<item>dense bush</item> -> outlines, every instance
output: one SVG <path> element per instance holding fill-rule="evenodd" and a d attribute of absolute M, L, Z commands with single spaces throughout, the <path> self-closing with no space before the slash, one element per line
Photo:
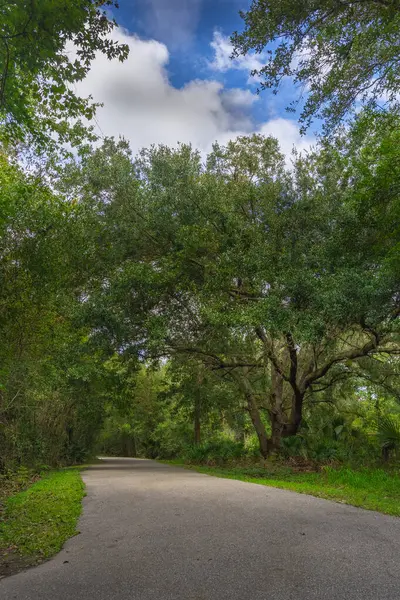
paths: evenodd
<path fill-rule="evenodd" d="M 244 457 L 245 453 L 245 449 L 243 444 L 229 439 L 222 439 L 220 440 L 191 446 L 184 451 L 184 459 L 189 462 L 207 464 L 217 464 L 224 463 L 228 461 Z"/>

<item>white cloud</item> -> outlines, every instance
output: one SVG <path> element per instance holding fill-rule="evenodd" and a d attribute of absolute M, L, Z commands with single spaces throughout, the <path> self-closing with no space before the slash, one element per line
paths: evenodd
<path fill-rule="evenodd" d="M 230 38 L 222 35 L 222 33 L 218 31 L 214 31 L 213 41 L 210 44 L 215 53 L 213 61 L 208 63 L 211 69 L 218 72 L 225 72 L 232 69 L 246 71 L 249 75 L 249 83 L 259 81 L 259 76 L 251 76 L 251 72 L 255 70 L 260 70 L 265 64 L 266 56 L 262 53 L 258 54 L 254 53 L 249 53 L 244 56 L 242 55 L 238 57 L 232 58 L 233 47 L 230 41 Z"/>
<path fill-rule="evenodd" d="M 260 128 L 258 132 L 266 136 L 269 135 L 278 138 L 282 152 L 289 157 L 294 146 L 300 152 L 309 149 L 311 145 L 315 142 L 314 138 L 307 136 L 304 137 L 300 135 L 299 129 L 296 123 L 287 119 L 281 118 L 276 118 L 264 123 Z"/>
<path fill-rule="evenodd" d="M 193 79 L 182 88 L 176 88 L 170 83 L 166 69 L 169 58 L 167 47 L 159 42 L 141 40 L 120 29 L 113 34 L 118 41 L 129 44 L 130 50 L 129 58 L 123 63 L 108 60 L 102 55 L 98 55 L 93 62 L 91 70 L 85 80 L 77 85 L 77 92 L 84 96 L 92 95 L 95 101 L 103 103 L 97 114 L 97 121 L 104 136 L 122 136 L 130 142 L 133 151 L 159 143 L 174 146 L 179 142 L 190 143 L 204 154 L 210 150 L 214 141 L 225 142 L 238 136 L 258 131 L 262 133 L 275 135 L 280 141 L 285 152 L 289 153 L 294 143 L 302 148 L 310 144 L 310 139 L 300 138 L 297 127 L 293 122 L 283 119 L 276 119 L 257 126 L 252 117 L 252 105 L 258 101 L 258 96 L 245 89 L 227 89 L 218 81 Z"/>
<path fill-rule="evenodd" d="M 145 26 L 148 34 L 165 43 L 170 47 L 180 47 L 188 45 L 192 40 L 200 19 L 202 0 L 145 0 Z"/>

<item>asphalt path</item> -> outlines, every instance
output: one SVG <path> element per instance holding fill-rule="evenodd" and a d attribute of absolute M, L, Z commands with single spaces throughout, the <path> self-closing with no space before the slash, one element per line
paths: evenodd
<path fill-rule="evenodd" d="M 340 600 L 395 600 L 400 598 L 400 519 L 304 495 L 248 483 L 211 477 L 145 460 L 112 458 L 92 467 L 83 474 L 87 489 L 79 535 L 71 539 L 56 557 L 38 567 L 0 581 L 0 599 L 5 600 Z"/>

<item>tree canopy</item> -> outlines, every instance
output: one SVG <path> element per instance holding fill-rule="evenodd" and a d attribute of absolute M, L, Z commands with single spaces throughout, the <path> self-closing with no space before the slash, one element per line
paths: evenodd
<path fill-rule="evenodd" d="M 97 52 L 103 53 L 110 59 L 125 60 L 129 48 L 114 41 L 110 35 L 116 23 L 110 19 L 106 9 L 119 6 L 114 0 L 69 0 L 1 0 L 0 8 L 0 132 L 3 139 L 24 140 L 28 134 L 42 147 L 50 142 L 52 134 L 57 134 L 61 142 L 79 140 L 82 134 L 81 118 L 92 119 L 96 104 L 89 98 L 81 98 L 75 93 L 74 84 L 85 77 Z"/>
<path fill-rule="evenodd" d="M 134 157 L 126 140 L 105 139 L 90 146 L 90 131 L 79 120 L 92 118 L 96 106 L 74 94 L 73 84 L 85 76 L 97 51 L 123 61 L 128 50 L 114 41 L 107 9 L 117 6 L 110 1 L 46 0 L 0 3 L 0 131 L 0 335 L 0 471 L 24 464 L 55 465 L 81 461 L 97 450 L 169 458 L 184 454 L 197 460 L 268 456 L 271 452 L 320 460 L 388 456 L 400 447 L 399 383 L 400 371 L 400 132 L 397 110 L 374 110 L 382 92 L 395 97 L 397 84 L 395 29 L 398 18 L 397 3 L 388 1 L 281 3 L 257 0 L 244 16 L 248 29 L 235 37 L 236 51 L 260 50 L 273 39 L 275 44 L 265 69 L 266 85 L 277 85 L 284 74 L 310 86 L 302 117 L 305 126 L 320 112 L 333 135 L 320 138 L 314 150 L 293 154 L 290 166 L 275 137 L 253 134 L 215 145 L 206 158 L 189 145 L 151 146 Z M 335 127 L 367 83 L 372 95 L 364 98 L 367 104 L 346 127 Z M 20 142 L 31 142 L 33 152 L 16 161 Z M 65 152 L 65 141 L 77 145 L 73 154 Z"/>
<path fill-rule="evenodd" d="M 321 117 L 326 130 L 330 131 L 339 123 L 350 109 L 354 109 L 358 103 L 371 107 L 379 105 L 397 105 L 400 83 L 399 56 L 400 3 L 396 0 L 313 0 L 305 2 L 294 0 L 253 0 L 250 9 L 241 13 L 245 26 L 243 31 L 233 35 L 234 55 L 239 56 L 254 50 L 260 54 L 265 48 L 268 56 L 265 66 L 255 72 L 261 77 L 261 87 L 277 90 L 285 77 L 291 77 L 299 92 L 287 108 L 292 111 L 298 103 L 302 103 L 300 118 L 304 130 L 310 125 L 314 117 Z"/>
<path fill-rule="evenodd" d="M 125 147 L 108 143 L 68 171 L 68 186 L 75 182 L 74 193 L 97 208 L 102 217 L 102 239 L 107 249 L 107 286 L 101 275 L 87 290 L 87 306 L 91 316 L 98 315 L 97 328 L 117 346 L 152 359 L 180 354 L 200 360 L 212 373 L 224 372 L 234 381 L 252 419 L 264 453 L 280 443 L 281 436 L 295 435 L 301 425 L 304 403 L 344 378 L 352 378 L 352 362 L 368 357 L 398 353 L 399 279 L 395 256 L 400 234 L 394 219 L 399 199 L 396 192 L 389 224 L 374 218 L 379 191 L 369 181 L 368 161 L 377 161 L 372 152 L 377 151 L 383 161 L 387 140 L 366 140 L 355 154 L 350 140 L 346 150 L 342 142 L 296 160 L 293 171 L 286 168 L 275 139 L 254 136 L 229 143 L 226 147 L 216 146 L 203 167 L 198 154 L 185 145 L 174 152 L 164 146 L 146 151 L 133 162 Z M 274 432 L 269 442 L 258 410 L 266 409 Z"/>

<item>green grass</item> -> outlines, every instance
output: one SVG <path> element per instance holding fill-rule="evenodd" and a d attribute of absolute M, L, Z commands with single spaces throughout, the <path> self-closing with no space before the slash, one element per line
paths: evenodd
<path fill-rule="evenodd" d="M 251 467 L 212 467 L 192 465 L 187 465 L 180 461 L 167 461 L 171 464 L 180 465 L 197 471 L 206 474 L 290 490 L 360 507 L 381 512 L 389 515 L 400 516 L 400 479 L 398 471 L 392 472 L 381 469 L 365 468 L 357 470 L 345 467 L 336 468 L 324 467 L 318 472 L 297 472 L 288 467 L 278 465 Z"/>
<path fill-rule="evenodd" d="M 84 495 L 84 486 L 78 469 L 65 469 L 48 473 L 25 491 L 13 495 L 5 501 L 3 521 L 0 525 L 0 547 L 1 553 L 13 552 L 39 560 L 48 558 L 60 550 L 66 540 L 75 534 L 77 521 L 81 511 L 81 502 Z"/>

